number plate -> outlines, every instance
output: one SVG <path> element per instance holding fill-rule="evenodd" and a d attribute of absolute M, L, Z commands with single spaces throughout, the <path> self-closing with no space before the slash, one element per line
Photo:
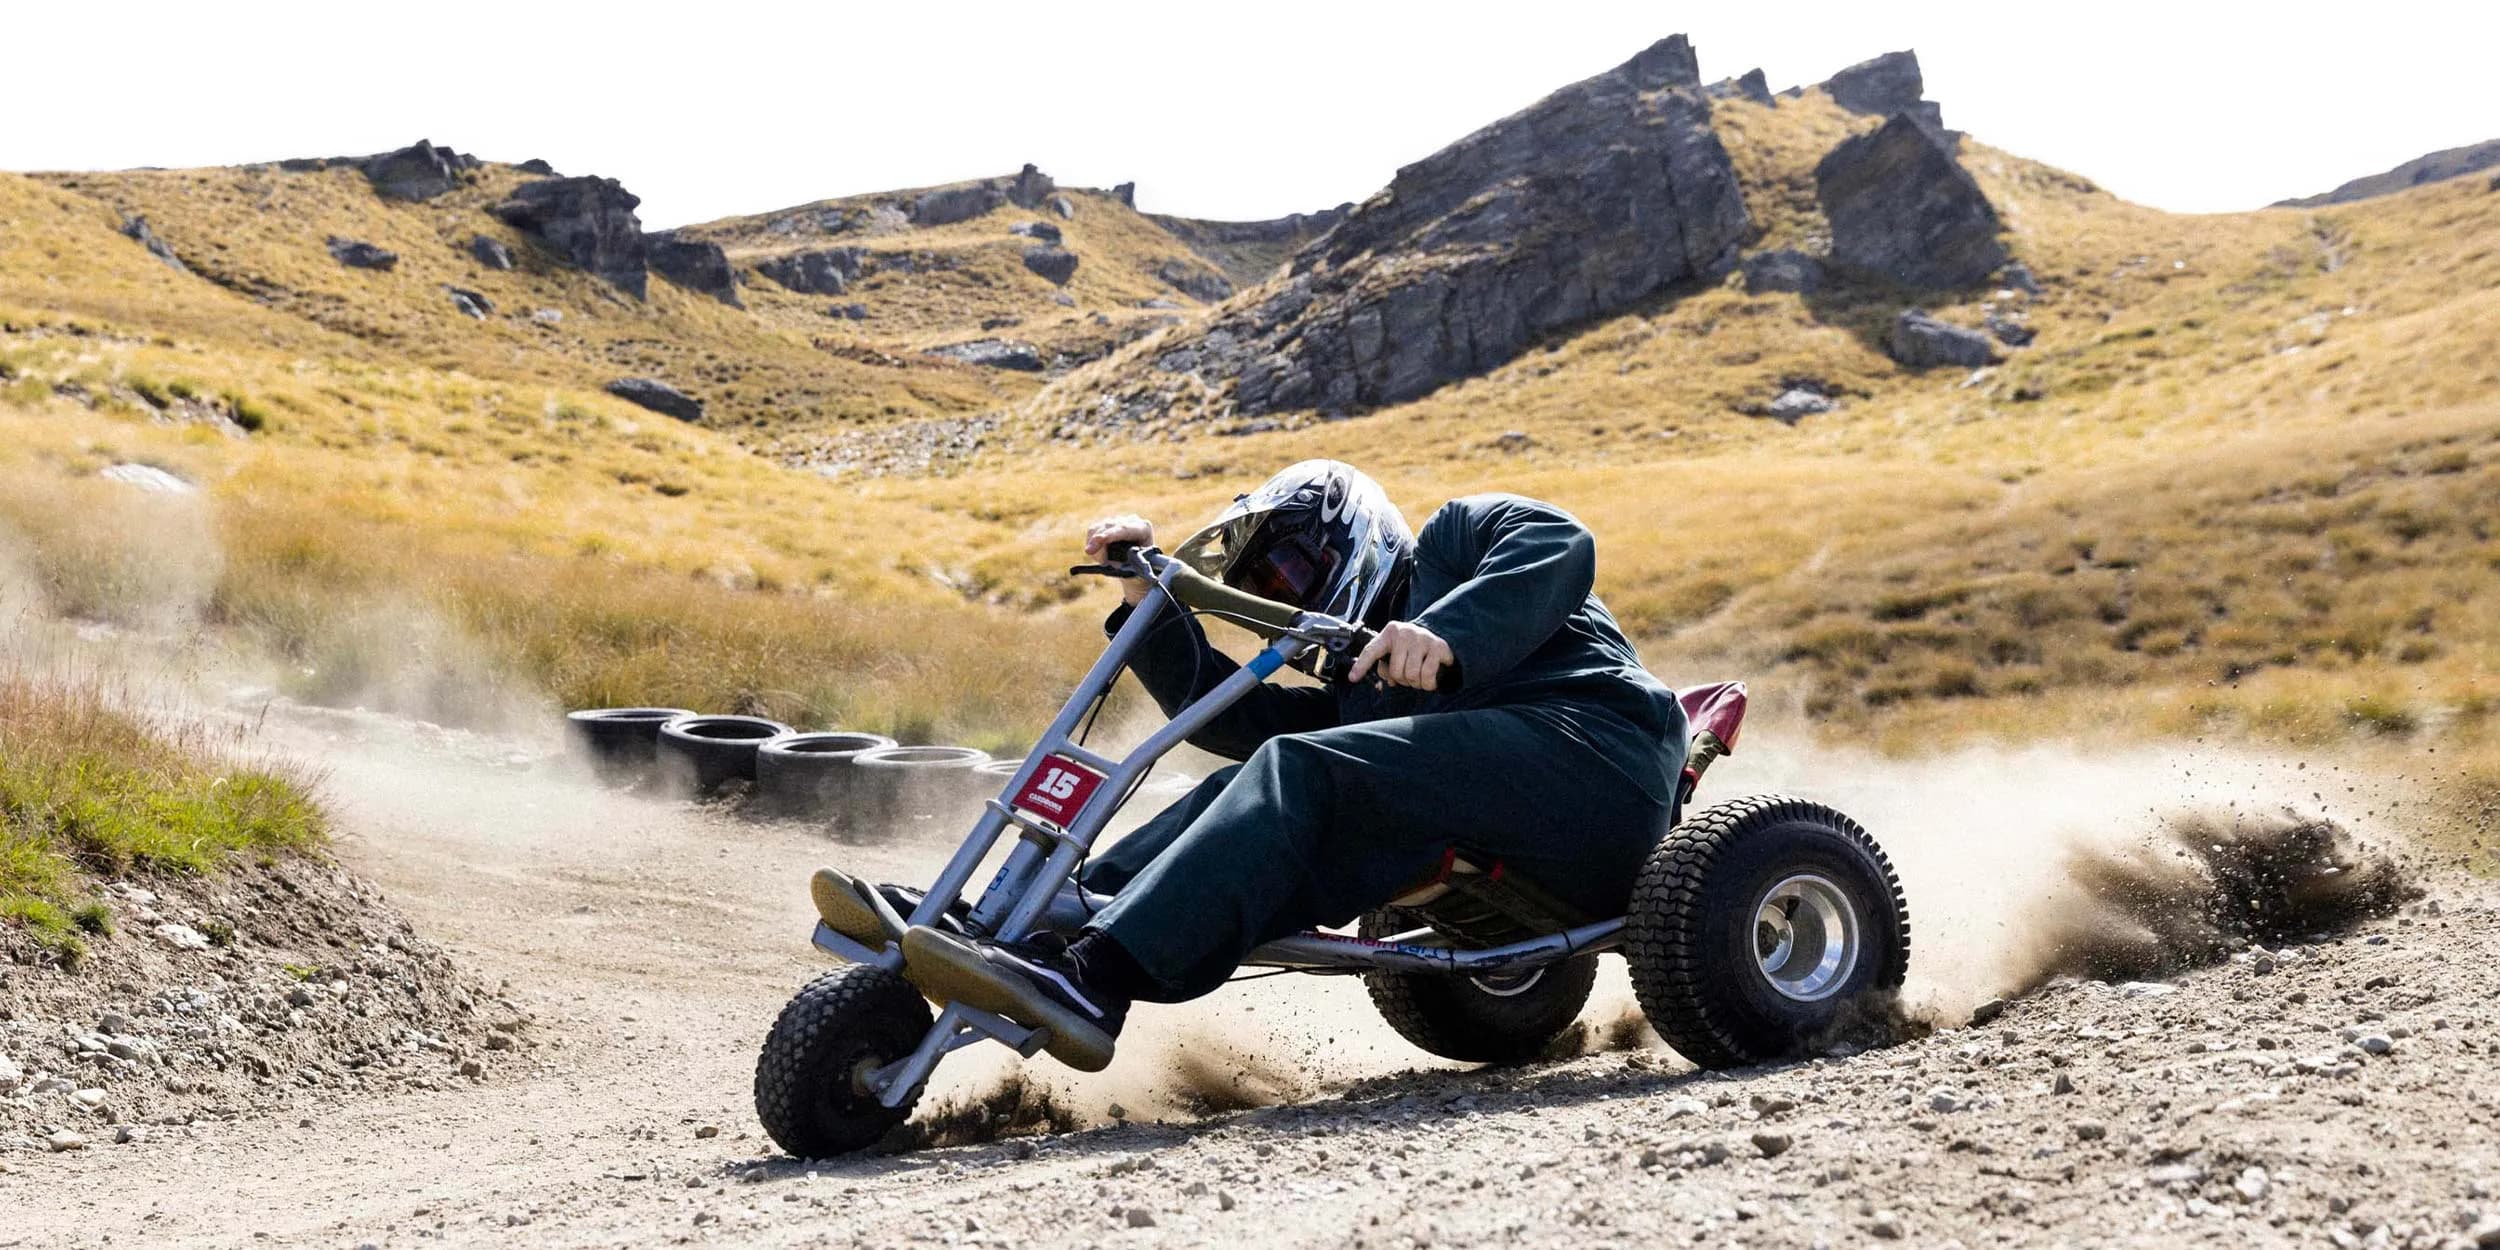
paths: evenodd
<path fill-rule="evenodd" d="M 1014 798 L 1013 807 L 1065 827 L 1086 805 L 1106 776 L 1064 756 L 1055 754 L 1046 758 Z"/>

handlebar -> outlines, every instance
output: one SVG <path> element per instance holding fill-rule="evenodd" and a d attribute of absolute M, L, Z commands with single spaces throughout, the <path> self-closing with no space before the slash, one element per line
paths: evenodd
<path fill-rule="evenodd" d="M 1253 594 L 1204 575 L 1186 563 L 1146 546 L 1121 541 L 1106 547 L 1103 564 L 1074 568 L 1073 572 L 1140 578 L 1161 583 L 1182 606 L 1217 615 L 1270 637 L 1294 634 L 1349 660 L 1371 645 L 1379 636 L 1375 630 Z M 1443 665 L 1439 683 L 1446 688 L 1455 678 L 1455 665 Z"/>

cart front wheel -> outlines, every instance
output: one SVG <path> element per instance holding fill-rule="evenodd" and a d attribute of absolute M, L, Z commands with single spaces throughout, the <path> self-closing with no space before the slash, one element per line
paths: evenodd
<path fill-rule="evenodd" d="M 856 966 L 830 971 L 806 985 L 783 1009 L 764 1042 L 755 1073 L 755 1102 L 758 1118 L 771 1138 L 792 1156 L 818 1159 L 850 1153 L 871 1145 L 908 1118 L 922 1091 L 916 1090 L 898 1107 L 885 1107 L 861 1080 L 867 1073 L 909 1055 L 934 1023 L 925 999 L 902 978 L 880 967 Z"/>

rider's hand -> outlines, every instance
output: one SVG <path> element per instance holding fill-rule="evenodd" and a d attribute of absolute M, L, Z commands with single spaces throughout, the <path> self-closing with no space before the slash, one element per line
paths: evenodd
<path fill-rule="evenodd" d="M 1101 519 L 1087 528 L 1085 540 L 1085 552 L 1088 559 L 1099 562 L 1106 559 L 1110 546 L 1116 543 L 1128 543 L 1140 546 L 1151 546 L 1154 540 L 1152 523 L 1132 513 Z M 1130 605 L 1141 603 L 1152 588 L 1152 584 L 1142 579 L 1132 578 L 1122 581 L 1123 599 Z"/>
<path fill-rule="evenodd" d="M 1456 662 L 1451 646 L 1437 634 L 1413 622 L 1394 621 L 1383 627 L 1371 643 L 1358 655 L 1348 674 L 1348 681 L 1358 682 L 1375 671 L 1385 684 L 1429 691 L 1439 688 L 1443 667 Z"/>

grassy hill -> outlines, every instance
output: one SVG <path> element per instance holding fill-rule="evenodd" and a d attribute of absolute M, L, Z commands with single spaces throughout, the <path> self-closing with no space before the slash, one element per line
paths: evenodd
<path fill-rule="evenodd" d="M 2470 178 L 2337 208 L 2175 217 L 1971 139 L 1962 151 L 2042 293 L 1974 292 L 1927 305 L 1950 322 L 2019 313 L 2038 337 L 1990 369 L 1905 371 L 1880 342 L 1907 292 L 1749 295 L 1730 277 L 1568 331 L 1483 376 L 1350 420 L 1227 421 L 1221 392 L 1196 397 L 1213 419 L 1106 435 L 1085 419 L 1101 398 L 1150 385 L 1160 319 L 1204 315 L 1154 274 L 1188 246 L 1109 196 L 1070 191 L 1074 216 L 1007 208 L 946 226 L 797 239 L 772 223 L 831 210 L 864 216 L 916 193 L 855 197 L 690 228 L 746 271 L 745 312 L 655 280 L 644 306 L 539 258 L 509 273 L 476 272 L 462 250 L 511 172 L 423 206 L 378 202 L 354 172 L 183 171 L 0 182 L 0 521 L 55 609 L 132 620 L 185 584 L 199 618 L 289 659 L 299 691 L 474 718 L 517 683 L 569 704 L 661 702 L 1008 745 L 1031 731 L 1096 645 L 1099 598 L 1059 574 L 1084 518 L 1134 507 L 1179 530 L 1286 460 L 1333 454 L 1370 466 L 1418 516 L 1455 493 L 1509 488 L 1556 499 L 1598 529 L 1602 588 L 1667 680 L 1747 676 L 1772 724 L 1906 750 L 1966 736 L 2259 741 L 2426 778 L 2450 813 L 2488 813 L 2500 797 L 2500 535 L 2500 197 Z M 1873 125 L 1813 91 L 1775 107 L 1720 100 L 1715 114 L 1765 249 L 1817 239 L 1813 164 L 1843 137 Z M 209 566 L 186 583 L 126 517 L 132 493 L 95 472 L 137 460 L 204 485 Z M 822 245 L 927 255 L 913 274 L 847 294 L 874 314 L 854 322 L 754 274 L 756 264 Z M 1099 360 L 1054 380 L 928 359 L 925 348 L 1001 334 Z M 620 372 L 695 379 L 713 414 L 689 427 L 598 393 Z M 1023 267 L 1020 221 L 1054 222 L 1083 261 L 1064 292 Z M 207 280 L 178 276 L 118 233 L 118 210 L 141 212 Z M 1839 405 L 1789 424 L 1753 415 L 1797 378 L 1815 379 Z M 343 269 L 322 244 L 337 233 L 401 252 L 391 274 Z M 489 294 L 500 316 L 482 324 L 451 309 L 444 282 Z M 814 472 L 868 445 L 884 476 Z"/>

